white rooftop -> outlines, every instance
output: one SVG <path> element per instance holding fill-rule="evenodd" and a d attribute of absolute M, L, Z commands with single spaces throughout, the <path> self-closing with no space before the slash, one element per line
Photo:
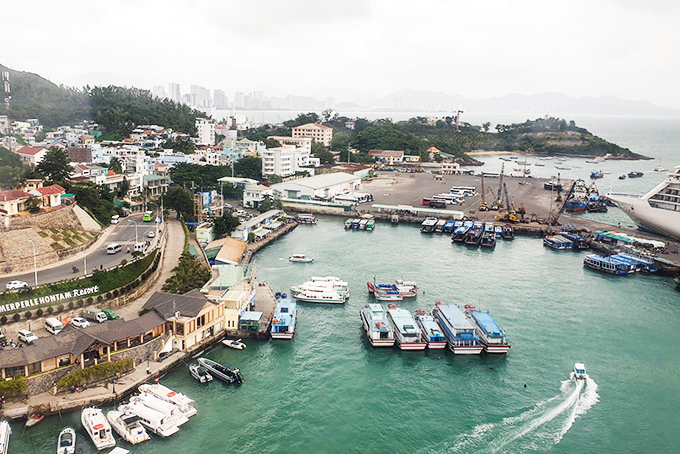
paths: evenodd
<path fill-rule="evenodd" d="M 360 177 L 342 172 L 324 174 L 283 183 L 277 183 L 274 187 L 286 185 L 293 183 L 302 186 L 317 190 L 336 185 L 346 183 L 353 181 L 360 180 Z"/>

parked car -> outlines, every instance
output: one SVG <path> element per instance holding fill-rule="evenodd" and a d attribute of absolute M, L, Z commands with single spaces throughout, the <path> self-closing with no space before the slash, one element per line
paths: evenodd
<path fill-rule="evenodd" d="M 153 231 L 148 231 L 147 236 L 149 238 L 154 238 L 155 236 L 155 232 Z"/>
<path fill-rule="evenodd" d="M 86 328 L 90 326 L 90 322 L 87 320 L 81 317 L 76 317 L 72 318 L 70 323 L 74 326 L 80 328 Z"/>
<path fill-rule="evenodd" d="M 18 280 L 13 280 L 15 281 L 11 281 L 6 284 L 6 289 L 9 290 L 17 290 L 25 288 L 29 288 L 29 286 L 27 282 Z"/>
<path fill-rule="evenodd" d="M 5 340 L 5 336 L 1 328 L 0 329 L 0 342 Z"/>
<path fill-rule="evenodd" d="M 100 310 L 103 312 L 104 312 L 108 320 L 115 320 L 120 318 L 118 314 L 111 310 L 106 308 L 104 308 Z"/>
<path fill-rule="evenodd" d="M 36 340 L 39 338 L 36 335 L 30 331 L 26 330 L 19 330 L 18 333 L 18 340 L 26 343 L 27 344 L 31 344 Z"/>

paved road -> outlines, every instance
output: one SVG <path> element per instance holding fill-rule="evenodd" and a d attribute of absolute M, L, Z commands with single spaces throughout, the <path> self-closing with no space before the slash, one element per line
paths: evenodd
<path fill-rule="evenodd" d="M 147 238 L 147 232 L 157 230 L 154 223 L 142 222 L 140 213 L 121 219 L 121 223 L 113 227 L 114 229 L 105 242 L 96 249 L 88 252 L 86 256 L 75 261 L 71 260 L 56 263 L 48 269 L 40 270 L 40 263 L 38 273 L 38 281 L 39 285 L 76 277 L 72 269 L 75 264 L 80 270 L 77 276 L 85 275 L 85 266 L 90 274 L 95 268 L 104 269 L 118 265 L 126 257 L 129 261 L 130 255 L 125 252 L 128 247 L 133 250 L 137 232 L 137 241 L 156 240 Z M 34 272 L 29 272 L 16 276 L 0 278 L 0 292 L 5 290 L 6 283 L 13 280 L 25 281 L 32 287 L 35 283 Z M 106 251 L 107 246 L 112 243 L 120 243 L 123 251 L 113 255 L 108 255 Z M 137 222 L 137 229 L 133 223 L 127 220 Z"/>

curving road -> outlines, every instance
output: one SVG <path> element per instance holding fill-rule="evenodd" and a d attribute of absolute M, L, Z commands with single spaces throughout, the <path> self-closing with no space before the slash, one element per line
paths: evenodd
<path fill-rule="evenodd" d="M 130 259 L 130 255 L 125 252 L 128 247 L 132 250 L 136 239 L 136 229 L 138 241 L 156 241 L 147 237 L 149 231 L 156 231 L 155 223 L 142 222 L 142 214 L 135 214 L 125 218 L 121 218 L 120 224 L 110 226 L 113 230 L 105 242 L 96 249 L 89 250 L 87 255 L 78 259 L 55 263 L 47 269 L 38 269 L 38 284 L 42 285 L 48 283 L 55 282 L 76 277 L 72 269 L 75 264 L 79 269 L 77 276 L 85 275 L 85 264 L 87 268 L 87 272 L 91 273 L 95 268 L 104 269 L 118 265 L 125 258 Z M 35 286 L 35 279 L 33 270 L 19 275 L 8 277 L 0 277 L 0 292 L 4 291 L 8 282 L 15 280 L 25 281 L 31 286 Z M 106 251 L 107 245 L 118 242 L 122 247 L 122 252 L 109 256 Z M 134 223 L 127 220 L 137 222 L 137 230 Z M 165 228 L 162 223 L 159 228 Z"/>

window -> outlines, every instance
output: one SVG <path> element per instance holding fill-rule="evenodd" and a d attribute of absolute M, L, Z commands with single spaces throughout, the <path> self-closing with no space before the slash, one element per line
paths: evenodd
<path fill-rule="evenodd" d="M 201 327 L 205 325 L 205 315 L 202 316 L 197 318 L 196 321 L 196 325 L 197 327 Z"/>
<path fill-rule="evenodd" d="M 179 335 L 184 335 L 184 324 L 182 323 L 176 323 L 176 334 Z"/>

